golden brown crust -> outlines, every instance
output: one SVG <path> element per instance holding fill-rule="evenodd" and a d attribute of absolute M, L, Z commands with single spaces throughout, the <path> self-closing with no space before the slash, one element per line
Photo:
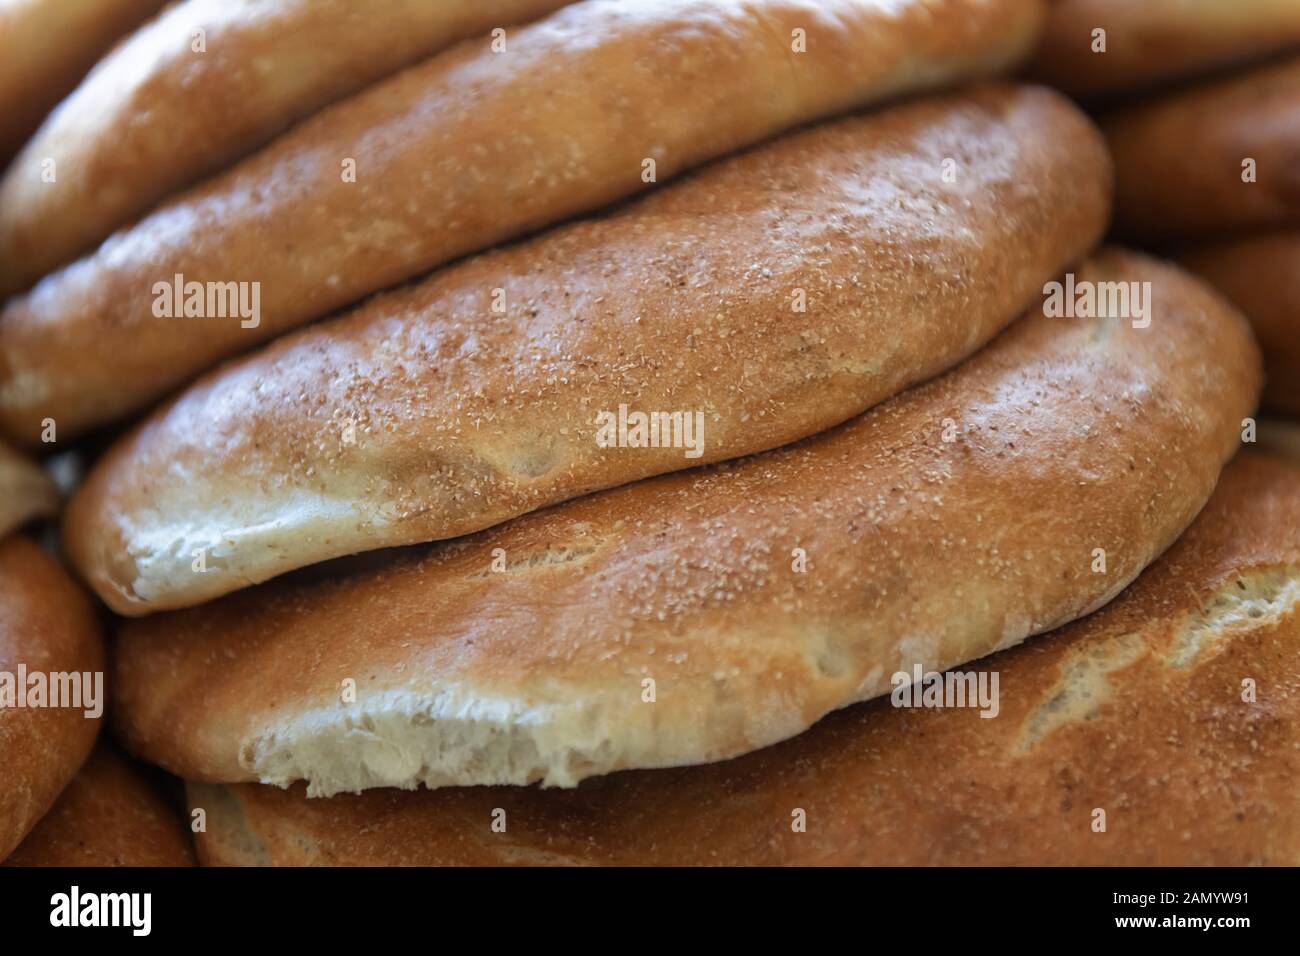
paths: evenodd
<path fill-rule="evenodd" d="M 9 866 L 110 867 L 131 866 L 195 866 L 194 846 L 177 808 L 164 799 L 150 777 L 111 748 L 103 744 L 94 751 L 59 799 L 3 864 Z"/>
<path fill-rule="evenodd" d="M 99 58 L 123 35 L 158 11 L 166 0 L 10 0 L 0 5 L 0 172 L 55 105 L 76 86 Z M 3 271 L 3 257 L 0 253 L 0 275 Z M 5 291 L 0 280 L 0 300 Z"/>
<path fill-rule="evenodd" d="M 547 233 L 538 239 L 452 267 L 413 287 L 375 299 L 343 320 L 306 330 L 209 377 L 145 423 L 101 462 L 70 507 L 65 541 L 72 560 L 106 603 L 125 615 L 189 606 L 302 566 L 356 552 L 454 537 L 599 488 L 776 447 L 830 427 L 962 360 L 1010 322 L 1060 271 L 1088 254 L 1106 227 L 1111 181 L 1101 136 L 1071 104 L 1047 89 L 995 85 L 813 128 L 723 162 L 608 216 Z M 701 448 L 598 447 L 598 414 L 620 408 L 702 415 Z M 194 553 L 201 548 L 209 571 L 194 573 Z M 955 161 L 956 183 L 942 181 L 947 159 Z M 490 307 L 500 293 L 505 314 Z"/>
<path fill-rule="evenodd" d="M 513 788 L 463 788 L 414 793 L 386 790 L 320 800 L 258 784 L 194 790 L 195 806 L 225 805 L 199 840 L 199 853 L 209 864 L 456 865 L 511 864 L 1231 865 L 1300 864 L 1300 807 L 1295 799 L 1300 753 L 1300 468 L 1247 455 L 1231 465 L 1206 510 L 1174 547 L 1115 602 L 1085 620 L 973 666 L 999 675 L 1000 713 L 990 720 L 969 709 L 894 709 L 886 699 L 836 713 L 794 740 L 728 762 L 684 769 L 628 772 L 585 782 L 575 792 Z M 794 810 L 806 813 L 806 833 L 791 831 Z M 1105 810 L 1105 832 L 1093 832 L 1095 809 Z M 492 830 L 496 810 L 505 810 L 506 832 Z M 1255 681 L 1255 701 L 1244 700 L 1246 678 Z"/>
<path fill-rule="evenodd" d="M 167 195 L 225 167 L 269 141 L 295 121 L 464 38 L 532 19 L 566 5 L 570 0 L 389 0 L 363 4 L 352 0 L 189 0 L 174 6 L 129 39 L 103 61 L 21 153 L 0 185 L 0 294 L 25 288 L 50 270 L 93 248 L 115 229 L 142 214 Z M 52 185 L 41 180 L 42 162 L 54 158 L 60 175 Z M 203 49 L 193 49 L 201 29 Z"/>
<path fill-rule="evenodd" d="M 59 493 L 51 477 L 38 466 L 0 442 L 0 538 L 34 518 L 50 516 L 56 512 L 59 506 Z"/>
<path fill-rule="evenodd" d="M 6 684 L 25 674 L 60 672 L 102 673 L 104 669 L 104 651 L 99 626 L 89 600 L 64 571 L 35 544 L 17 536 L 0 543 L 0 671 L 11 675 Z M 0 859 L 4 858 L 47 811 L 90 751 L 99 727 L 99 719 L 85 716 L 85 708 L 20 706 L 0 706 L 0 831 Z"/>
<path fill-rule="evenodd" d="M 1258 354 L 1244 320 L 1206 286 L 1174 269 L 1129 253 L 1110 251 L 1082 270 L 1082 281 L 1152 281 L 1156 311 L 1147 329 L 1122 320 L 1052 319 L 1032 313 L 951 374 L 900 396 L 830 433 L 741 462 L 656 478 L 542 511 L 467 539 L 392 556 L 371 570 L 306 582 L 285 579 L 190 611 L 126 622 L 114 662 L 118 725 L 132 750 L 192 781 L 311 780 L 318 792 L 396 785 L 577 780 L 616 769 L 716 760 L 785 739 L 837 707 L 884 692 L 895 669 L 955 666 L 1082 615 L 1106 602 L 1173 541 L 1204 503 L 1259 394 Z M 658 703 L 644 703 L 645 679 L 653 680 Z"/>
<path fill-rule="evenodd" d="M 1122 234 L 1153 240 L 1220 237 L 1230 232 L 1300 223 L 1300 114 L 1294 106 L 1300 99 L 1300 56 L 1174 92 L 1110 115 L 1102 120 L 1116 165 L 1116 227 Z M 1245 181 L 1252 173 L 1243 164 L 1252 159 L 1254 181 Z"/>
<path fill-rule="evenodd" d="M 1056 0 L 1050 3 L 1042 40 L 1031 70 L 1036 77 L 1076 96 L 1086 97 L 1125 92 L 1203 73 L 1212 69 L 1263 58 L 1300 45 L 1300 5 L 1293 0 Z M 1105 29 L 1105 52 L 1094 52 L 1095 29 Z"/>
<path fill-rule="evenodd" d="M 1197 249 L 1181 257 L 1182 263 L 1215 284 L 1250 320 L 1263 351 L 1266 377 L 1263 401 L 1265 408 L 1279 413 L 1300 416 L 1300 231 L 1291 230 L 1214 244 Z"/>
<path fill-rule="evenodd" d="M 710 159 L 809 120 L 908 92 L 1000 70 L 1027 51 L 1039 22 L 1038 0 L 911 0 L 883 5 L 873 0 L 634 0 L 591 0 L 514 32 L 504 53 L 493 53 L 486 40 L 468 42 L 318 113 L 241 164 L 181 196 L 105 242 L 97 252 L 53 274 L 0 311 L 0 427 L 21 442 L 35 442 L 41 418 L 56 418 L 61 438 L 136 410 L 220 359 L 463 254 L 647 189 L 648 158 L 659 183 Z M 156 317 L 157 287 L 178 275 L 190 282 L 260 283 L 260 313 L 254 328 L 234 318 Z M 807 31 L 807 53 L 793 52 L 795 30 Z M 355 182 L 346 181 L 343 161 L 356 160 Z"/>

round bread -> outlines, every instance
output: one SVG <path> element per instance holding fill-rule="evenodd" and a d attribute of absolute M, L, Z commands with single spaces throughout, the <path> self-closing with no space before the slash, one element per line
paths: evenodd
<path fill-rule="evenodd" d="M 619 211 L 450 268 L 417 285 L 372 301 L 347 318 L 294 335 L 196 385 L 108 454 L 70 505 L 65 537 L 69 556 L 105 601 L 124 615 L 191 605 L 309 564 L 361 551 L 452 537 L 606 486 L 776 447 L 831 427 L 964 359 L 1013 319 L 1059 271 L 1088 254 L 1106 227 L 1111 182 L 1104 144 L 1087 119 L 1054 91 L 997 85 L 822 125 L 718 164 Z M 678 415 L 695 437 L 658 447 L 609 447 L 598 416 L 621 408 Z M 943 181 L 947 161 L 955 163 L 955 183 Z"/>
<path fill-rule="evenodd" d="M 1300 4 L 1292 0 L 1056 0 L 1049 4 L 1043 35 L 1032 69 L 1033 75 L 1078 97 L 1088 98 L 1130 91 L 1269 56 L 1300 46 Z M 1097 49 L 1100 40 L 1093 31 L 1105 30 L 1104 50 Z"/>
<path fill-rule="evenodd" d="M 177 808 L 169 804 L 143 770 L 121 757 L 111 747 L 101 746 L 94 751 L 54 805 L 13 853 L 3 863 L 8 866 L 78 867 L 159 866 L 194 866 L 194 847 Z"/>
<path fill-rule="evenodd" d="M 1279 413 L 1300 416 L 1300 231 L 1290 230 L 1204 246 L 1183 256 L 1181 262 L 1216 285 L 1250 320 L 1263 351 L 1266 377 L 1263 401 L 1265 408 Z"/>
<path fill-rule="evenodd" d="M 105 242 L 95 253 L 53 274 L 0 311 L 0 428 L 21 442 L 36 442 L 42 419 L 55 418 L 61 439 L 138 409 L 220 359 L 452 259 L 637 192 L 706 161 L 809 120 L 902 93 L 999 70 L 1028 50 L 1040 20 L 1038 0 L 741 0 L 588 0 L 511 34 L 504 52 L 495 52 L 488 37 L 468 42 L 320 112 L 244 162 L 170 202 Z M 175 284 L 201 283 L 183 318 Z"/>
<path fill-rule="evenodd" d="M 44 470 L 0 442 L 0 538 L 34 518 L 50 516 L 57 511 L 59 504 L 59 494 L 54 482 Z"/>
<path fill-rule="evenodd" d="M 571 0 L 387 0 L 375 4 L 350 0 L 189 0 L 171 7 L 107 56 L 21 153 L 0 185 L 0 295 L 25 288 L 50 270 L 93 248 L 115 229 L 149 210 L 158 200 L 219 170 L 270 140 L 295 121 L 458 41 L 550 13 Z M 58 163 L 55 183 L 41 180 L 45 161 Z"/>
<path fill-rule="evenodd" d="M 0 171 L 61 99 L 74 89 L 98 59 L 123 35 L 157 12 L 166 0 L 6 0 L 0 4 Z M 4 271 L 4 252 L 0 251 L 0 277 Z M 4 295 L 3 282 L 0 278 L 0 300 Z"/>
<path fill-rule="evenodd" d="M 64 681 L 54 675 L 100 674 L 99 688 L 103 687 L 104 651 L 99 627 L 89 600 L 60 567 L 36 545 L 19 536 L 0 541 L 0 768 L 0 860 L 7 855 L 47 811 L 90 752 L 99 727 L 99 716 L 86 716 L 92 702 L 82 697 L 79 706 L 54 706 L 52 691 L 39 699 L 26 693 Z M 60 695 L 59 704 L 71 703 Z"/>
<path fill-rule="evenodd" d="M 1244 230 L 1300 223 L 1300 62 L 1300 56 L 1175 92 L 1106 116 L 1102 122 L 1117 166 L 1116 227 L 1120 233 L 1149 240 L 1216 238 Z"/>
<path fill-rule="evenodd" d="M 546 783 L 563 787 L 612 770 L 716 761 L 799 734 L 829 711 L 886 692 L 897 669 L 953 667 L 1088 613 L 1111 599 L 1175 539 L 1205 502 L 1259 394 L 1259 356 L 1244 320 L 1207 287 L 1176 269 L 1115 251 L 1096 258 L 1077 278 L 1086 283 L 1150 281 L 1155 309 L 1145 329 L 1119 318 L 1047 318 L 1037 309 L 956 370 L 813 439 L 742 461 L 643 481 L 539 512 L 470 538 L 391 556 L 371 569 L 307 582 L 285 579 L 193 610 L 126 622 L 113 659 L 117 725 L 132 750 L 187 779 L 206 782 L 309 782 L 313 795 L 388 786 Z"/>
<path fill-rule="evenodd" d="M 835 714 L 793 740 L 729 762 L 682 769 L 628 772 L 586 782 L 575 791 L 510 788 L 458 788 L 410 793 L 386 790 L 309 800 L 300 784 L 289 791 L 254 785 L 190 787 L 191 805 L 207 810 L 208 830 L 196 839 L 205 864 L 366 865 L 604 864 L 609 865 L 1300 865 L 1300 810 L 1294 784 L 1300 773 L 1300 467 L 1246 456 L 1229 466 L 1207 508 L 1177 544 L 1118 599 L 1094 615 L 1026 645 L 981 661 L 963 674 L 998 674 L 998 715 L 985 720 L 975 708 L 895 708 L 887 698 Z"/>

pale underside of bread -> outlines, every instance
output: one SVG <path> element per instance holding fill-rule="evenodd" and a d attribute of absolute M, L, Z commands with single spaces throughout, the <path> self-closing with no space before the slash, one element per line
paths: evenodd
<path fill-rule="evenodd" d="M 1249 319 L 1260 343 L 1265 365 L 1265 386 L 1262 402 L 1265 409 L 1283 415 L 1300 416 L 1300 230 L 1290 229 L 1203 245 L 1179 257 L 1182 264 L 1206 278 L 1231 300 Z"/>
<path fill-rule="evenodd" d="M 1054 0 L 1048 7 L 1048 15 L 1031 72 L 1036 77 L 1076 96 L 1089 97 L 1127 92 L 1270 56 L 1300 45 L 1300 4 L 1289 0 Z M 1104 49 L 1100 49 L 1095 30 L 1105 30 Z"/>
<path fill-rule="evenodd" d="M 161 9 L 166 0 L 11 0 L 0 4 L 0 173 L 53 107 L 76 86 L 98 59 L 124 34 Z"/>
<path fill-rule="evenodd" d="M 38 466 L 0 442 L 0 538 L 34 518 L 49 516 L 57 510 L 59 503 L 58 491 L 52 479 Z"/>
<path fill-rule="evenodd" d="M 88 598 L 55 561 L 26 538 L 11 536 L 0 543 L 0 670 L 10 675 L 104 672 L 104 650 L 98 623 Z M 21 706 L 0 706 L 0 859 L 4 858 L 46 812 L 89 753 L 98 730 L 99 719 L 86 716 L 86 708 Z"/>
<path fill-rule="evenodd" d="M 1205 502 L 1259 394 L 1258 354 L 1244 320 L 1207 287 L 1173 268 L 1128 253 L 1108 252 L 1082 270 L 1082 281 L 1151 281 L 1156 308 L 1146 329 L 1121 319 L 1050 319 L 1033 312 L 956 370 L 812 440 L 738 462 L 653 479 L 538 512 L 473 537 L 388 557 L 369 570 L 305 581 L 283 580 L 193 610 L 125 622 L 114 661 L 118 730 L 137 754 L 199 782 L 309 782 L 313 795 L 391 786 L 545 782 L 560 787 L 618 769 L 708 762 L 765 746 L 801 732 L 829 711 L 886 692 L 894 671 L 955 666 L 1079 617 L 1106 603 L 1177 537 Z"/>
<path fill-rule="evenodd" d="M 269 141 L 295 121 L 460 40 L 550 13 L 571 0 L 391 0 L 369 4 L 348 0 L 190 0 L 172 6 L 106 57 L 24 148 L 0 184 L 0 293 L 28 287 L 34 280 L 97 245 L 115 229 L 142 214 L 167 195 L 221 169 Z M 42 182 L 43 165 L 53 159 L 60 173 L 54 183 Z"/>
<path fill-rule="evenodd" d="M 193 845 L 178 808 L 168 802 L 142 768 L 134 765 L 105 744 L 94 751 L 48 813 L 17 848 L 3 861 L 5 866 L 193 866 L 195 861 Z"/>
<path fill-rule="evenodd" d="M 1116 228 L 1121 234 L 1150 240 L 1215 239 L 1252 230 L 1300 224 L 1300 117 L 1295 105 L 1300 98 L 1300 55 L 1174 91 L 1109 114 L 1102 119 L 1116 165 Z"/>
<path fill-rule="evenodd" d="M 450 268 L 417 286 L 375 299 L 348 317 L 300 333 L 206 379 L 149 420 L 101 463 L 70 507 L 66 538 L 72 560 L 110 606 L 125 615 L 188 606 L 303 566 L 356 552 L 454 537 L 587 492 L 666 472 L 766 450 L 826 429 L 950 367 L 984 344 L 1040 294 L 1043 284 L 1088 253 L 1106 226 L 1110 182 L 1104 146 L 1088 121 L 1055 92 L 997 85 L 826 124 L 729 159 L 604 218 L 583 222 Z M 601 446 L 599 415 L 621 407 L 688 416 L 703 439 L 697 449 Z M 202 548 L 207 571 L 195 573 L 194 554 Z M 503 315 L 490 310 L 496 291 L 507 305 Z M 947 160 L 955 162 L 955 183 L 943 181 Z"/>
<path fill-rule="evenodd" d="M 482 864 L 673 865 L 1247 865 L 1300 863 L 1300 809 L 1295 796 L 1300 767 L 1300 467 L 1246 455 L 1229 466 L 1210 504 L 1179 542 L 1120 597 L 1093 616 L 963 669 L 999 675 L 1000 713 L 988 720 L 973 709 L 902 709 L 883 699 L 834 714 L 793 740 L 734 760 L 700 767 L 619 773 L 564 791 L 529 788 L 460 788 L 413 792 L 385 790 L 310 800 L 300 784 L 287 791 L 255 784 L 190 786 L 190 804 L 207 809 L 209 828 L 197 840 L 204 863 L 232 865 L 478 865 Z M 791 827 L 801 810 L 804 830 Z M 1093 828 L 1104 810 L 1104 832 Z"/>
<path fill-rule="evenodd" d="M 1041 17 L 1039 0 L 623 0 L 576 3 L 513 33 L 503 53 L 471 40 L 317 113 L 248 159 L 178 196 L 6 305 L 0 315 L 0 428 L 22 443 L 35 443 L 43 418 L 54 418 L 64 439 L 145 406 L 224 358 L 453 259 L 648 189 L 700 164 L 805 122 L 885 99 L 1004 70 L 1030 49 Z M 260 283 L 258 317 L 171 318 L 155 314 L 157 284 L 178 275 L 192 282 L 245 283 L 251 313 L 252 282 Z"/>

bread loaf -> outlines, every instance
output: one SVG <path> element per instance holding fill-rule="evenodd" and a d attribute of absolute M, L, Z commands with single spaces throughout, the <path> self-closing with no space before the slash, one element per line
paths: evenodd
<path fill-rule="evenodd" d="M 1300 55 L 1225 78 L 1207 81 L 1110 114 L 1102 120 L 1117 168 L 1116 227 L 1121 233 L 1151 241 L 1190 239 L 1221 239 L 1226 234 L 1300 223 L 1300 112 L 1300 60 Z"/>
<path fill-rule="evenodd" d="M 131 866 L 194 866 L 194 847 L 179 810 L 165 799 L 143 769 L 135 766 L 105 744 L 95 750 L 55 804 L 14 852 L 2 862 L 8 866 L 108 867 Z"/>
<path fill-rule="evenodd" d="M 701 163 L 806 121 L 898 95 L 1004 69 L 1028 50 L 1039 24 L 1039 0 L 733 0 L 587 0 L 512 34 L 501 53 L 485 37 L 462 45 L 320 112 L 247 160 L 166 204 L 0 309 L 0 428 L 20 442 L 34 443 L 44 418 L 56 419 L 60 441 L 139 409 L 219 360 L 447 261 L 646 189 Z"/>
<path fill-rule="evenodd" d="M 23 151 L 0 184 L 0 293 L 24 288 L 49 271 L 94 248 L 114 230 L 148 211 L 160 199 L 221 169 L 272 139 L 295 121 L 460 40 L 514 25 L 564 6 L 569 0 L 392 0 L 363 4 L 352 0 L 189 0 L 172 6 L 104 59 Z M 57 179 L 51 183 L 42 178 L 47 160 L 56 161 Z"/>
<path fill-rule="evenodd" d="M 101 462 L 70 507 L 66 548 L 83 575 L 112 607 L 125 615 L 190 605 L 304 565 L 360 551 L 453 537 L 602 487 L 772 448 L 830 427 L 967 356 L 1013 319 L 1059 271 L 1086 255 L 1106 226 L 1110 181 L 1104 147 L 1092 126 L 1065 100 L 1043 89 L 993 86 L 817 127 L 720 163 L 604 219 L 581 223 L 448 269 L 417 286 L 375 299 L 345 319 L 309 329 L 203 381 L 148 421 Z M 630 413 L 678 415 L 654 447 L 626 447 L 606 424 L 626 407 Z M 944 182 L 944 163 L 955 162 L 955 182 Z"/>
<path fill-rule="evenodd" d="M 560 787 L 615 770 L 717 761 L 799 734 L 831 710 L 887 692 L 894 672 L 957 666 L 1088 613 L 1110 600 L 1175 539 L 1204 504 L 1258 397 L 1259 357 L 1245 321 L 1211 290 L 1178 270 L 1132 254 L 1110 251 L 1080 272 L 1078 282 L 1152 282 L 1149 326 L 1118 317 L 1050 319 L 1037 309 L 960 367 L 816 438 L 742 461 L 643 481 L 539 512 L 470 538 L 391 555 L 366 570 L 282 580 L 192 610 L 126 622 L 114 647 L 115 718 L 123 740 L 142 757 L 197 782 L 308 782 L 313 795 L 372 788 L 542 782 Z"/>
<path fill-rule="evenodd" d="M 1300 230 L 1290 230 L 1207 244 L 1182 256 L 1183 263 L 1209 280 L 1240 308 L 1251 322 L 1263 351 L 1266 377 L 1263 401 L 1265 407 L 1279 413 L 1300 416 Z"/>
<path fill-rule="evenodd" d="M 36 545 L 21 537 L 11 537 L 0 543 L 0 769 L 0 860 L 6 856 L 47 811 L 91 750 L 100 722 L 103 705 L 104 652 L 99 627 L 90 602 L 64 571 Z"/>
<path fill-rule="evenodd" d="M 1255 60 L 1300 47 L 1300 3 L 1290 0 L 1056 0 L 1048 5 L 1048 15 L 1032 71 L 1038 78 L 1081 98 L 1124 93 Z"/>
<path fill-rule="evenodd" d="M 158 11 L 166 0 L 8 0 L 0 4 L 0 173 L 58 101 L 73 90 L 100 57 L 123 35 Z M 0 252 L 0 277 L 5 273 L 4 255 Z M 4 297 L 3 279 L 0 279 L 0 299 Z"/>
<path fill-rule="evenodd" d="M 193 786 L 190 803 L 207 811 L 208 831 L 196 837 L 206 864 L 365 865 L 605 864 L 610 865 L 1291 865 L 1300 864 L 1300 811 L 1295 792 L 1300 762 L 1300 467 L 1246 457 L 1230 465 L 1208 507 L 1182 539 L 1117 600 L 1092 616 L 1023 646 L 969 665 L 962 674 L 998 675 L 998 714 L 985 720 L 978 708 L 895 708 L 888 698 L 835 713 L 795 739 L 738 759 L 701 767 L 623 773 L 585 782 L 574 792 L 515 788 L 459 788 L 411 793 L 385 789 L 321 800 L 267 786 Z"/>

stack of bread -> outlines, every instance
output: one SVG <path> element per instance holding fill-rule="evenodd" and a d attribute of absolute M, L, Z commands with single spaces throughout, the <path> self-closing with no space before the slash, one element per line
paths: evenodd
<path fill-rule="evenodd" d="M 1259 433 L 1263 344 L 1270 411 L 1294 415 L 1300 241 L 1282 232 L 1187 250 L 1158 243 L 1300 223 L 1293 139 L 1300 73 L 1286 64 L 1104 114 L 1103 131 L 1065 94 L 1012 74 L 1023 67 L 1086 101 L 1300 49 L 1300 21 L 1288 4 L 1255 2 L 1236 32 L 1190 3 L 1151 3 L 1147 20 L 1104 0 L 393 0 L 183 0 L 117 43 L 17 151 L 0 183 L 0 434 L 74 476 L 55 550 L 106 608 L 107 651 L 90 598 L 27 537 L 0 545 L 0 670 L 106 672 L 108 738 L 86 763 L 101 721 L 78 710 L 0 709 L 0 758 L 20 771 L 0 781 L 0 854 L 14 863 L 189 863 L 219 864 L 1219 864 L 1300 863 L 1300 458 L 1283 423 Z M 35 465 L 2 453 L 3 532 L 55 511 L 59 497 Z M 1248 141 L 1259 164 L 1249 195 L 1224 180 L 1218 157 Z M 1103 245 L 1116 195 L 1120 238 L 1154 244 L 1222 287 L 1149 254 Z M 1276 98 L 1215 125 L 1183 118 L 1263 89 Z M 143 762 L 185 781 L 186 805 L 168 801 L 166 776 Z M 0 53 L 22 37 L 0 6 Z M 1112 50 L 1086 56 L 1099 26 Z M 26 0 L 28 19 L 59 0 Z"/>

